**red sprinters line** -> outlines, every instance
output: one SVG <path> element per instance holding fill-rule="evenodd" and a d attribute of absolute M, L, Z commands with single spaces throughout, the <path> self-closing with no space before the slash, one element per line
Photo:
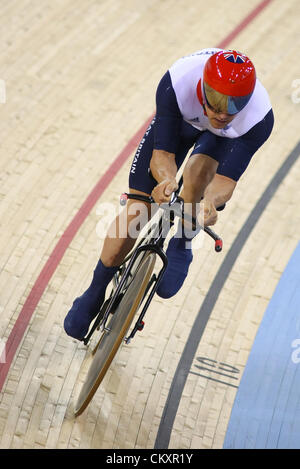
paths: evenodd
<path fill-rule="evenodd" d="M 27 298 L 12 330 L 6 342 L 5 349 L 0 358 L 0 392 L 2 388 L 15 354 L 24 334 L 32 315 L 40 300 L 49 282 L 65 252 L 81 226 L 98 200 L 130 155 L 138 145 L 152 117 L 147 120 L 147 121 L 132 138 L 98 182 L 62 235 L 41 272 Z M 219 43 L 218 48 L 225 48 L 229 42 L 235 38 L 272 0 L 264 0 L 249 14 L 244 19 L 234 30 Z"/>
<path fill-rule="evenodd" d="M 263 1 L 257 5 L 257 7 L 248 14 L 241 23 L 238 24 L 236 28 L 235 28 L 221 41 L 217 47 L 222 49 L 226 47 L 234 38 L 252 22 L 258 15 L 272 0 L 265 0 Z"/>

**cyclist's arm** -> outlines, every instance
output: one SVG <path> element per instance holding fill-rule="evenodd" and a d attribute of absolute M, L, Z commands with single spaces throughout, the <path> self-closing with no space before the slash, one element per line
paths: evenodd
<path fill-rule="evenodd" d="M 153 189 L 152 196 L 157 203 L 161 203 L 169 201 L 170 195 L 176 190 L 178 186 L 176 180 L 177 166 L 175 162 L 175 154 L 167 152 L 163 150 L 154 150 L 150 164 L 151 173 L 158 183 L 158 185 Z"/>
<path fill-rule="evenodd" d="M 180 131 L 182 123 L 182 116 L 180 111 L 172 84 L 169 72 L 167 72 L 161 80 L 158 86 L 156 94 L 156 113 L 154 131 L 154 148 L 150 165 L 151 173 L 158 183 L 152 193 L 154 200 L 159 203 L 166 202 L 169 200 L 171 194 L 177 187 L 176 177 L 177 167 L 175 160 L 175 156 L 179 142 L 180 136 Z"/>

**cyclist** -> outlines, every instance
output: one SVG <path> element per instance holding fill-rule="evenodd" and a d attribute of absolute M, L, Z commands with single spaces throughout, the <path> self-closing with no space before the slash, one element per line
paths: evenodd
<path fill-rule="evenodd" d="M 191 148 L 191 153 L 184 168 L 182 197 L 194 216 L 198 214 L 200 200 L 204 208 L 204 225 L 213 225 L 217 219 L 217 208 L 225 204 L 231 197 L 238 181 L 255 153 L 270 136 L 274 122 L 272 107 L 267 92 L 256 76 L 255 68 L 251 60 L 244 54 L 234 50 L 224 50 L 212 48 L 202 50 L 177 60 L 162 77 L 156 92 L 156 114 L 138 148 L 133 160 L 129 176 L 129 192 L 152 196 L 158 204 L 169 201 L 173 191 L 177 189 L 176 174 Z M 104 299 L 106 287 L 126 255 L 133 247 L 135 240 L 129 233 L 130 223 L 136 219 L 137 213 L 130 214 L 132 200 L 128 201 L 127 207 L 115 220 L 108 231 L 98 263 L 90 286 L 73 304 L 64 321 L 65 332 L 78 340 L 85 336 Z M 177 234 L 170 240 L 167 250 L 168 266 L 156 294 L 168 299 L 179 291 L 187 275 L 192 258 L 191 241 L 197 232 L 187 228 L 182 230 L 182 237 Z M 126 236 L 120 236 L 118 229 L 125 224 Z"/>

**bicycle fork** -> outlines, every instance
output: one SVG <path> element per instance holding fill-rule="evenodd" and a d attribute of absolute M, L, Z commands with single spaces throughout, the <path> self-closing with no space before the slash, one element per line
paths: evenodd
<path fill-rule="evenodd" d="M 141 303 L 142 304 L 146 297 L 147 297 L 142 310 L 129 336 L 125 337 L 124 341 L 128 345 L 132 339 L 135 335 L 137 331 L 141 331 L 143 329 L 144 325 L 143 319 L 150 304 L 159 284 L 162 277 L 167 267 L 168 261 L 166 254 L 158 244 L 149 244 L 149 245 L 141 247 L 141 250 L 155 252 L 159 256 L 163 263 L 158 275 L 153 274 L 148 285 Z"/>

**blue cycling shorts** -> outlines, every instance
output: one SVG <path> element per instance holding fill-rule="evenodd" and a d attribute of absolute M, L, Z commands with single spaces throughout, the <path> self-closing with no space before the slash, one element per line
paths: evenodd
<path fill-rule="evenodd" d="M 248 166 L 253 155 L 260 148 L 270 135 L 274 124 L 274 118 L 272 108 L 265 117 L 245 134 L 237 138 L 220 137 L 207 130 L 201 131 L 184 121 L 180 112 L 170 78 L 168 71 L 162 79 L 158 87 L 156 95 L 156 114 L 145 133 L 138 147 L 132 163 L 129 175 L 129 187 L 150 194 L 156 184 L 148 171 L 153 150 L 160 149 L 174 154 L 178 170 L 192 148 L 191 154 L 205 154 L 219 162 L 217 173 L 238 181 Z"/>

